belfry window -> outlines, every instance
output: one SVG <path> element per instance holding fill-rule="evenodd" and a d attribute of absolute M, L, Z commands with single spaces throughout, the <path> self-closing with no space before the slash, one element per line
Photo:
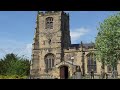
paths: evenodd
<path fill-rule="evenodd" d="M 48 29 L 53 29 L 53 18 L 52 17 L 48 17 L 47 19 L 46 17 L 46 22 L 45 25 L 46 23 L 45 28 Z"/>
<path fill-rule="evenodd" d="M 87 66 L 88 70 L 87 68 L 88 72 L 89 74 L 93 69 L 95 73 L 96 71 L 97 73 L 97 68 L 95 55 L 93 53 L 89 53 L 91 54 L 88 54 L 87 59 Z"/>

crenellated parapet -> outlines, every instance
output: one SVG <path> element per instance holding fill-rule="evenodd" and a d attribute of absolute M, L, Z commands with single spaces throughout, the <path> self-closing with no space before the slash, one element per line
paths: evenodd
<path fill-rule="evenodd" d="M 63 11 L 38 11 L 38 14 L 42 16 L 46 15 L 50 15 L 59 14 L 63 14 L 69 17 L 69 14 Z"/>

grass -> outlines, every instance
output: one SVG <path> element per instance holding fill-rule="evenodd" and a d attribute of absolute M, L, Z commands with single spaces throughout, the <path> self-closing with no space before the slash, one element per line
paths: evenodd
<path fill-rule="evenodd" d="M 28 76 L 23 76 L 11 75 L 0 75 L 0 79 L 26 79 L 27 77 Z"/>

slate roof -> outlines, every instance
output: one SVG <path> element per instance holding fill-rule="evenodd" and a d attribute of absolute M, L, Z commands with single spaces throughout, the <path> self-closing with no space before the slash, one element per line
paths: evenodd
<path fill-rule="evenodd" d="M 93 48 L 94 47 L 94 43 L 86 43 L 88 44 L 84 44 L 82 45 L 86 48 Z"/>
<path fill-rule="evenodd" d="M 80 44 L 71 44 L 70 48 L 71 47 L 80 47 Z"/>
<path fill-rule="evenodd" d="M 94 47 L 94 43 L 83 43 L 83 47 L 86 48 L 90 48 Z M 72 44 L 71 43 L 70 48 L 80 48 L 81 46 L 81 44 Z"/>

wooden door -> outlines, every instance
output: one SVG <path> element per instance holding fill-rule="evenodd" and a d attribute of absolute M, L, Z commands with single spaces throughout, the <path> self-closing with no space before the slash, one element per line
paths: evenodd
<path fill-rule="evenodd" d="M 67 66 L 64 66 L 60 67 L 60 79 L 68 79 L 68 67 Z"/>

